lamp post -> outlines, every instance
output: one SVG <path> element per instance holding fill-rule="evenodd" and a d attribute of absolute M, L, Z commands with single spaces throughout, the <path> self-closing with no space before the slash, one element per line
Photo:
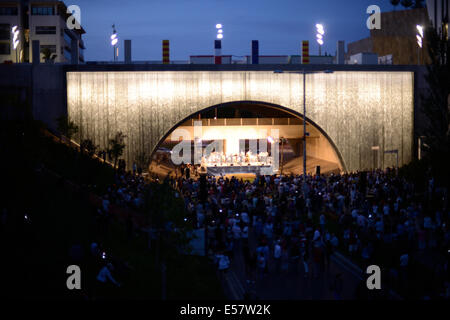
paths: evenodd
<path fill-rule="evenodd" d="M 284 157 L 284 145 L 287 141 L 287 139 L 283 137 L 282 137 L 277 140 L 276 141 L 277 143 L 281 143 L 281 156 L 280 163 L 281 161 L 280 175 L 283 175 Z M 275 140 L 272 136 L 268 136 L 267 139 L 268 142 L 272 144 L 275 142 Z"/>
<path fill-rule="evenodd" d="M 318 45 L 319 43 L 319 56 L 321 56 L 321 48 L 323 44 L 324 43 L 323 38 L 325 31 L 324 33 L 324 28 L 322 24 L 316 24 L 317 34 L 316 33 L 317 41 Z"/>
<path fill-rule="evenodd" d="M 416 28 L 418 32 L 418 34 L 416 35 L 418 47 L 418 61 L 417 63 L 419 66 L 420 62 L 420 51 L 423 46 L 423 39 L 424 35 L 423 30 L 423 26 L 419 25 L 417 25 Z"/>
<path fill-rule="evenodd" d="M 13 26 L 11 31 L 13 35 L 13 47 L 15 51 L 16 59 L 16 63 L 18 63 L 18 54 L 17 49 L 20 42 L 19 37 L 20 31 L 18 27 L 19 26 Z"/>
<path fill-rule="evenodd" d="M 306 170 L 307 166 L 306 155 L 306 137 L 308 134 L 306 130 L 306 74 L 323 73 L 328 73 L 326 74 L 333 73 L 333 71 L 331 70 L 315 71 L 306 71 L 304 68 L 302 71 L 298 72 L 295 71 L 291 72 L 286 72 L 282 70 L 275 70 L 274 73 L 292 73 L 303 74 L 303 175 L 305 180 L 306 178 Z"/>
<path fill-rule="evenodd" d="M 222 64 L 222 51 L 221 53 L 222 44 L 221 42 L 223 38 L 223 28 L 222 24 L 218 23 L 220 24 L 216 24 L 217 33 L 216 38 L 217 38 L 214 42 L 214 47 L 215 51 L 214 58 L 214 64 Z"/>
<path fill-rule="evenodd" d="M 118 42 L 118 37 L 117 32 L 115 28 L 115 27 L 114 23 L 112 26 L 113 30 L 113 34 L 111 36 L 111 44 L 113 47 L 113 61 L 116 62 L 116 46 Z"/>

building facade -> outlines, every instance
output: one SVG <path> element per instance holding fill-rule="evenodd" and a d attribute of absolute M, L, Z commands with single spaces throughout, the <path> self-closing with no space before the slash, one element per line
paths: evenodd
<path fill-rule="evenodd" d="M 449 0 L 427 0 L 427 5 L 429 17 L 433 26 L 439 34 L 441 34 L 449 41 L 449 25 L 450 11 Z"/>
<path fill-rule="evenodd" d="M 69 16 L 67 7 L 62 1 L 48 0 L 0 0 L 0 63 L 32 62 L 31 46 L 32 40 L 39 40 L 41 53 L 40 57 L 42 62 L 49 60 L 59 63 L 70 63 L 71 61 L 74 48 L 72 48 L 72 40 L 78 41 L 78 51 L 79 63 L 84 63 L 84 53 L 85 47 L 82 37 L 85 31 L 81 26 L 79 29 L 68 29 L 67 24 Z M 14 36 L 12 32 L 15 25 L 19 31 L 18 38 L 18 46 L 14 49 Z"/>
<path fill-rule="evenodd" d="M 349 57 L 361 53 L 375 53 L 380 57 L 391 56 L 390 63 L 397 65 L 407 65 L 426 64 L 430 61 L 427 55 L 426 41 L 422 49 L 418 46 L 416 37 L 417 33 L 416 25 L 427 26 L 429 20 L 426 7 L 425 8 L 413 9 L 384 12 L 381 13 L 381 29 L 377 30 L 375 29 L 370 31 L 370 37 L 358 40 L 348 44 L 348 50 L 346 54 L 346 59 L 347 63 L 352 63 Z"/>

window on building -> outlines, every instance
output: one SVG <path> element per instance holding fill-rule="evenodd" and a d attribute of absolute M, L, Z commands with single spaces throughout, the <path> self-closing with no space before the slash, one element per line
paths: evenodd
<path fill-rule="evenodd" d="M 16 7 L 0 7 L 0 15 L 6 15 L 17 16 L 18 14 L 18 8 Z"/>
<path fill-rule="evenodd" d="M 54 26 L 36 26 L 36 34 L 56 34 L 56 27 Z"/>
<path fill-rule="evenodd" d="M 32 15 L 54 15 L 54 8 L 52 7 L 32 7 Z"/>
<path fill-rule="evenodd" d="M 0 24 L 0 40 L 10 40 L 11 38 L 11 25 L 9 24 Z"/>
<path fill-rule="evenodd" d="M 9 42 L 0 42 L 0 55 L 10 55 L 11 51 L 11 46 Z"/>

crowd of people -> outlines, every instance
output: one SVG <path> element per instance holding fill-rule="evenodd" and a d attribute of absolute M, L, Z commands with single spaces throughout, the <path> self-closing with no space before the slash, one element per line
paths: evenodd
<path fill-rule="evenodd" d="M 419 194 L 418 187 L 400 176 L 396 170 L 374 171 L 337 175 L 307 176 L 306 181 L 300 176 L 260 176 L 251 182 L 234 178 L 212 177 L 197 180 L 180 177 L 174 183 L 184 197 L 189 219 L 195 228 L 207 227 L 208 250 L 215 253 L 218 266 L 223 274 L 230 266 L 230 262 L 237 253 L 242 253 L 244 257 L 247 282 L 251 283 L 263 278 L 271 269 L 275 272 L 286 272 L 293 269 L 302 270 L 305 277 L 319 277 L 330 264 L 330 256 L 337 250 L 362 265 L 378 264 L 388 275 L 389 285 L 403 293 L 407 293 L 416 276 L 411 266 L 424 252 L 439 262 L 433 263 L 433 276 L 418 295 L 422 297 L 450 297 L 449 284 L 450 279 L 449 256 L 450 238 L 448 200 L 447 189 L 435 187 L 432 177 L 428 182 L 425 192 Z M 340 275 L 336 275 L 336 282 L 341 283 Z M 255 239 L 256 244 L 252 244 L 249 238 Z"/>

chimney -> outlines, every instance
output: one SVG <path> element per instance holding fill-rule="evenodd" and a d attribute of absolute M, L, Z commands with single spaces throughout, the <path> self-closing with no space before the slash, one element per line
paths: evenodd
<path fill-rule="evenodd" d="M 125 64 L 131 64 L 132 60 L 131 45 L 131 40 L 124 40 L 124 54 Z"/>
<path fill-rule="evenodd" d="M 302 41 L 302 64 L 309 64 L 309 41 L 305 40 L 307 41 Z"/>
<path fill-rule="evenodd" d="M 215 40 L 215 51 L 214 64 L 222 64 L 221 44 L 221 40 Z"/>
<path fill-rule="evenodd" d="M 252 64 L 259 64 L 259 44 L 258 40 L 252 40 Z"/>
<path fill-rule="evenodd" d="M 341 40 L 340 39 L 337 43 L 336 63 L 337 64 L 344 64 L 345 62 L 345 42 Z"/>
<path fill-rule="evenodd" d="M 163 40 L 162 43 L 162 58 L 163 64 L 170 64 L 170 53 L 169 40 Z"/>

